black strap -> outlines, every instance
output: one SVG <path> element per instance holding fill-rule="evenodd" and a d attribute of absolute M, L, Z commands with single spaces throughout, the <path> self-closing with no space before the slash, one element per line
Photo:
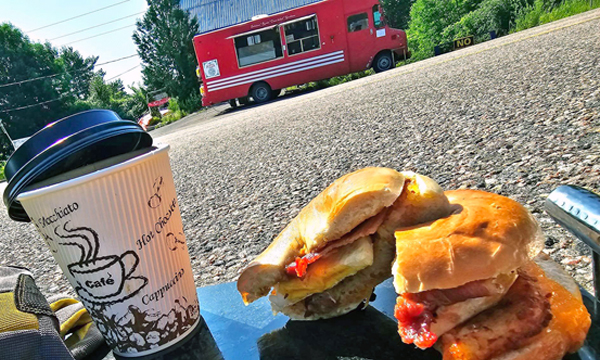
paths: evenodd
<path fill-rule="evenodd" d="M 24 274 L 20 274 L 18 278 L 14 292 L 15 297 L 15 305 L 18 310 L 24 312 L 38 315 L 55 316 L 45 298 L 37 287 L 34 280 L 30 275 Z"/>

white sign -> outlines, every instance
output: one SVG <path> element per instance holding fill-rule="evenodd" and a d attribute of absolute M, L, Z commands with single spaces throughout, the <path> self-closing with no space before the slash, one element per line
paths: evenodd
<path fill-rule="evenodd" d="M 214 60 L 207 61 L 203 63 L 203 68 L 206 80 L 207 79 L 209 79 L 214 78 L 220 76 L 220 72 L 218 62 L 216 59 Z"/>
<path fill-rule="evenodd" d="M 385 27 L 384 29 L 380 29 L 376 31 L 376 35 L 379 39 L 379 37 L 383 37 L 387 34 L 386 33 Z"/>

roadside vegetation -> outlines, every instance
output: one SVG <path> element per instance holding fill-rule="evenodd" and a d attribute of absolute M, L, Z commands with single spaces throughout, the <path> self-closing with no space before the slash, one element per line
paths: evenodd
<path fill-rule="evenodd" d="M 354 80 L 368 76 L 374 74 L 374 70 L 370 69 L 369 70 L 363 71 L 342 76 L 335 77 L 305 84 L 297 86 L 293 86 L 286 89 L 286 93 L 291 93 L 299 91 L 309 91 L 322 89 L 337 85 Z"/>
<path fill-rule="evenodd" d="M 593 0 L 591 8 L 589 0 L 436 0 L 381 0 L 386 11 L 386 17 L 390 25 L 406 29 L 409 43 L 409 49 L 412 53 L 412 58 L 407 62 L 413 62 L 434 56 L 434 47 L 439 46 L 443 49 L 451 49 L 453 40 L 470 35 L 474 36 L 475 42 L 488 41 L 491 37 L 490 32 L 495 32 L 497 36 L 501 36 L 573 15 L 590 10 L 600 6 L 600 0 Z M 408 18 L 402 11 L 410 9 Z"/>
<path fill-rule="evenodd" d="M 590 7 L 590 0 L 569 0 L 565 1 L 558 6 L 552 9 L 548 12 L 544 7 L 543 1 L 537 0 L 530 6 L 516 19 L 516 25 L 514 31 L 520 31 L 529 28 L 548 23 L 593 9 L 600 7 L 600 0 L 596 0 L 592 1 L 592 7 Z"/>
<path fill-rule="evenodd" d="M 176 98 L 170 98 L 168 108 L 169 112 L 161 118 L 156 118 L 156 128 L 162 127 L 178 120 L 188 115 L 187 111 L 182 110 Z"/>

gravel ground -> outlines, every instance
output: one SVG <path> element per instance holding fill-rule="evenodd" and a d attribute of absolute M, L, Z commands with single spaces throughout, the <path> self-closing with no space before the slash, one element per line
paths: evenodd
<path fill-rule="evenodd" d="M 438 181 L 445 189 L 474 188 L 501 193 L 525 204 L 539 220 L 547 236 L 545 251 L 562 264 L 582 285 L 591 290 L 590 254 L 581 243 L 553 223 L 543 210 L 545 197 L 560 184 L 577 184 L 596 191 L 600 191 L 600 10 L 574 17 L 325 90 L 233 112 L 211 110 L 191 117 L 175 128 L 166 127 L 154 133 L 158 141 L 172 144 L 171 159 L 197 285 L 201 286 L 235 280 L 240 270 L 268 245 L 305 204 L 337 177 L 365 166 L 384 166 L 423 173 Z M 0 257 L 2 263 L 30 267 L 45 295 L 70 290 L 65 278 L 31 225 L 11 222 L 3 208 L 0 212 Z"/>

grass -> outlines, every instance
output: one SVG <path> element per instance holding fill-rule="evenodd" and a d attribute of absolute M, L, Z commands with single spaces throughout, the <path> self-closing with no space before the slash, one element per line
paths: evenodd
<path fill-rule="evenodd" d="M 6 162 L 4 161 L 0 161 L 0 181 L 4 181 L 5 179 L 4 169 L 5 167 Z"/>
<path fill-rule="evenodd" d="M 533 6 L 526 8 L 516 20 L 516 25 L 513 32 L 519 31 L 558 20 L 596 8 L 600 7 L 600 0 L 593 0 L 590 8 L 590 0 L 567 0 L 557 7 L 553 8 L 550 12 L 544 10 L 542 1 L 536 0 Z"/>
<path fill-rule="evenodd" d="M 187 115 L 187 113 L 181 109 L 178 102 L 175 98 L 170 98 L 168 108 L 171 112 L 161 118 L 155 128 L 159 128 L 163 126 L 167 125 L 178 120 Z"/>
<path fill-rule="evenodd" d="M 170 113 L 162 117 L 162 118 L 155 128 L 159 128 L 167 125 L 176 121 L 180 119 L 186 115 L 183 111 L 179 110 Z"/>

